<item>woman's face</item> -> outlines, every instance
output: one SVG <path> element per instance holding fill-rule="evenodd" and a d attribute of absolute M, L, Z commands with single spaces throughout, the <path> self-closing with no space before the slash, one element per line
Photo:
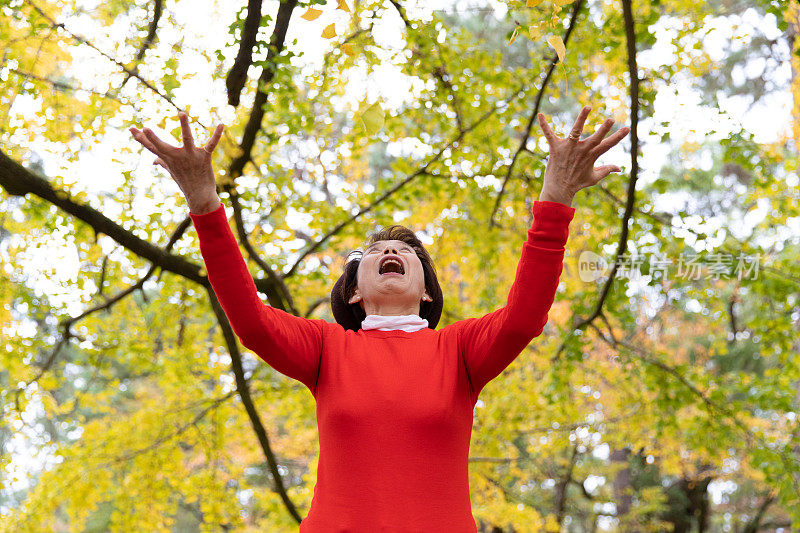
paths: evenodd
<path fill-rule="evenodd" d="M 398 240 L 377 241 L 367 247 L 362 256 L 357 273 L 357 288 L 349 303 L 359 303 L 367 314 L 397 315 L 402 314 L 418 314 L 421 301 L 432 301 L 425 289 L 424 271 L 420 260 L 410 245 Z"/>

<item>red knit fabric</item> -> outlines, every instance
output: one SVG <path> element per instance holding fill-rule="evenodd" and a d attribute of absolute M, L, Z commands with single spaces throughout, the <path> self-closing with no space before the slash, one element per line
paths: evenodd
<path fill-rule="evenodd" d="M 476 524 L 472 516 L 468 480 L 468 457 L 474 406 L 483 387 L 502 372 L 545 327 L 562 269 L 565 244 L 575 209 L 557 202 L 537 201 L 533 205 L 533 219 L 506 305 L 484 316 L 459 321 L 435 331 L 428 328 L 415 332 L 367 330 L 346 331 L 336 323 L 300 318 L 270 307 L 261 301 L 229 225 L 223 206 L 210 213 L 191 216 L 200 239 L 200 247 L 212 286 L 241 343 L 281 373 L 305 383 L 316 400 L 320 450 L 317 479 L 310 511 L 299 527 L 301 532 L 476 532 Z"/>

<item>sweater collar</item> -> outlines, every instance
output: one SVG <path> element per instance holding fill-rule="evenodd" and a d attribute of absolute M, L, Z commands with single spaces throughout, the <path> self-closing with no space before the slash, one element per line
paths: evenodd
<path fill-rule="evenodd" d="M 400 330 L 408 332 L 414 332 L 428 327 L 428 323 L 427 319 L 422 319 L 419 315 L 414 314 L 410 315 L 389 316 L 375 315 L 367 315 L 362 322 L 362 330 L 377 330 L 381 331 Z"/>

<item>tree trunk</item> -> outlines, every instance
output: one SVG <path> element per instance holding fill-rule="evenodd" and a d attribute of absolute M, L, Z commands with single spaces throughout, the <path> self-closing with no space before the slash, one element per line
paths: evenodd
<path fill-rule="evenodd" d="M 630 524 L 625 524 L 625 520 L 631 509 L 632 505 L 632 472 L 630 466 L 630 449 L 625 448 L 614 450 L 610 456 L 611 463 L 622 463 L 623 465 L 615 477 L 612 485 L 614 501 L 616 508 L 616 514 L 620 523 L 620 530 L 634 532 Z"/>

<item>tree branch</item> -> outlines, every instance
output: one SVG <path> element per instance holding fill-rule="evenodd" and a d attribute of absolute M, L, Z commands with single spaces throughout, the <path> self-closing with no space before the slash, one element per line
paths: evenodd
<path fill-rule="evenodd" d="M 490 215 L 490 227 L 496 227 L 497 223 L 495 219 L 495 214 L 499 209 L 501 201 L 517 160 L 521 152 L 527 149 L 526 146 L 532 130 L 534 122 L 538 114 L 543 96 L 558 61 L 558 57 L 555 53 L 551 60 L 550 65 L 536 97 L 533 110 L 530 116 L 520 143 L 512 158 L 512 160 L 508 167 L 500 190 L 496 198 L 494 206 Z M 578 16 L 586 0 L 577 0 L 573 5 L 570 21 L 562 40 L 565 46 L 568 44 L 570 36 L 575 27 Z"/>
<path fill-rule="evenodd" d="M 684 376 L 675 368 L 664 362 L 640 346 L 624 341 L 617 341 L 607 338 L 593 323 L 589 325 L 596 330 L 601 339 L 613 348 L 619 351 L 622 346 L 635 358 L 664 372 L 673 377 L 702 401 L 708 408 L 709 414 L 715 413 L 731 420 L 734 426 L 740 430 L 746 439 L 748 448 L 754 448 L 757 442 L 765 449 L 774 449 L 774 444 L 769 442 L 763 437 L 755 433 L 743 422 L 739 418 L 736 413 L 726 406 L 717 402 L 702 391 Z M 785 453 L 777 453 L 784 464 L 787 472 L 795 471 L 797 467 L 792 463 L 793 459 L 788 458 Z M 789 476 L 796 492 L 800 493 L 800 488 L 797 481 L 793 476 Z"/>
<path fill-rule="evenodd" d="M 247 72 L 252 62 L 252 55 L 261 21 L 261 14 L 262 4 L 261 0 L 248 0 L 247 15 L 242 30 L 239 49 L 234 62 L 226 78 L 226 85 L 229 104 L 235 107 L 239 104 L 241 92 L 246 82 L 247 76 Z"/>
<path fill-rule="evenodd" d="M 212 307 L 222 331 L 231 360 L 231 365 L 235 377 L 236 387 L 267 461 L 268 467 L 273 477 L 274 485 L 274 490 L 278 493 L 291 516 L 298 524 L 302 520 L 294 504 L 289 497 L 280 474 L 275 456 L 271 448 L 267 433 L 250 394 L 248 382 L 245 376 L 242 361 L 235 334 L 214 292 L 209 287 L 207 291 Z"/>
<path fill-rule="evenodd" d="M 272 306 L 296 315 L 298 314 L 293 302 L 291 294 L 281 277 L 276 274 L 272 267 L 261 258 L 254 248 L 245 230 L 244 225 L 241 206 L 239 202 L 237 194 L 230 194 L 230 201 L 233 208 L 235 223 L 240 242 L 245 249 L 249 257 L 254 260 L 267 275 L 272 283 L 273 289 L 273 298 L 269 298 Z"/>
<path fill-rule="evenodd" d="M 132 105 L 132 103 L 128 101 L 124 101 L 118 96 L 93 90 L 67 84 L 63 82 L 53 80 L 27 72 L 22 71 L 12 68 L 8 68 L 9 71 L 19 76 L 30 80 L 34 80 L 45 83 L 58 90 L 63 91 L 84 91 L 105 98 L 116 101 L 123 104 Z"/>
<path fill-rule="evenodd" d="M 52 204 L 92 227 L 96 233 L 103 233 L 128 250 L 165 271 L 171 272 L 208 288 L 209 283 L 202 267 L 180 256 L 175 255 L 140 238 L 107 217 L 99 211 L 87 205 L 79 203 L 71 199 L 66 191 L 57 190 L 46 180 L 27 169 L 0 151 L 0 184 L 11 196 L 24 196 L 30 193 Z M 258 291 L 266 294 L 270 302 L 280 302 L 280 295 L 273 280 L 262 278 L 253 278 Z M 189 224 L 185 218 L 180 225 Z"/>
<path fill-rule="evenodd" d="M 283 51 L 286 34 L 291 17 L 298 0 L 281 0 L 276 18 L 276 24 L 270 42 L 265 66 L 258 81 L 258 87 L 253 106 L 240 143 L 241 154 L 232 161 L 228 169 L 228 177 L 233 180 L 241 175 L 246 164 L 251 161 L 252 152 L 258 132 L 260 131 L 268 96 L 268 86 L 277 72 L 277 68 L 274 63 L 275 58 Z"/>
<path fill-rule="evenodd" d="M 325 298 L 320 298 L 313 302 L 306 311 L 303 315 L 304 318 L 309 318 L 314 311 L 320 306 L 330 301 L 330 297 L 323 297 Z"/>
<path fill-rule="evenodd" d="M 397 0 L 389 0 L 392 5 L 394 6 L 402 20 L 406 28 L 410 30 L 411 26 L 404 9 Z"/>
<path fill-rule="evenodd" d="M 615 259 L 608 277 L 601 291 L 593 312 L 586 318 L 573 317 L 575 324 L 571 328 L 569 335 L 565 338 L 559 347 L 553 359 L 558 359 L 565 348 L 569 336 L 576 330 L 582 329 L 593 322 L 600 314 L 615 278 L 619 266 L 620 258 L 626 253 L 630 220 L 634 210 L 635 198 L 635 191 L 639 169 L 638 161 L 639 143 L 638 131 L 639 113 L 639 80 L 636 52 L 636 37 L 631 0 L 622 0 L 628 56 L 628 71 L 630 79 L 630 88 L 631 124 L 630 128 L 631 142 L 631 172 L 628 182 L 627 199 L 621 223 L 621 231 Z"/>
<path fill-rule="evenodd" d="M 306 257 L 315 252 L 328 240 L 337 234 L 345 227 L 364 214 L 369 212 L 409 183 L 421 175 L 429 174 L 429 167 L 443 156 L 444 152 L 454 144 L 458 142 L 471 131 L 509 102 L 524 92 L 524 86 L 515 91 L 509 98 L 499 105 L 493 105 L 491 109 L 466 128 L 462 130 L 440 150 L 422 167 L 409 175 L 369 204 L 359 209 L 356 213 L 337 225 L 317 241 L 299 257 L 289 271 L 285 274 L 284 278 L 291 276 Z"/>
<path fill-rule="evenodd" d="M 135 71 L 130 69 L 122 63 L 110 55 L 100 49 L 87 39 L 71 31 L 62 23 L 58 23 L 44 12 L 43 10 L 30 0 L 24 1 L 35 10 L 55 28 L 61 29 L 81 44 L 88 46 L 113 63 L 123 71 L 130 77 L 133 77 L 140 81 L 143 85 L 155 93 L 179 111 L 184 111 L 179 107 L 166 94 L 154 86 Z"/>
<path fill-rule="evenodd" d="M 113 221 L 97 210 L 87 205 L 76 202 L 70 198 L 68 192 L 57 190 L 43 178 L 35 174 L 0 151 L 0 184 L 11 196 L 21 196 L 32 194 L 58 207 L 69 214 L 91 226 L 98 233 L 104 233 L 122 246 L 159 267 L 205 286 L 208 284 L 206 276 L 200 274 L 201 267 L 181 257 L 170 253 L 138 237 Z"/>
<path fill-rule="evenodd" d="M 52 366 L 64 345 L 68 343 L 70 339 L 79 337 L 71 329 L 75 323 L 96 312 L 103 310 L 109 310 L 112 306 L 137 290 L 142 288 L 144 284 L 155 272 L 156 266 L 152 265 L 144 276 L 136 283 L 118 293 L 101 304 L 96 305 L 86 310 L 79 315 L 63 321 L 59 326 L 62 331 L 62 337 L 54 347 L 34 378 L 27 382 L 22 386 L 16 388 L 15 393 L 20 394 L 32 384 L 38 381 Z M 188 224 L 183 223 L 175 229 L 164 251 L 169 251 L 188 228 Z M 104 256 L 103 265 L 103 273 L 105 270 L 108 256 Z M 98 290 L 102 293 L 102 284 Z"/>
<path fill-rule="evenodd" d="M 146 52 L 154 42 L 156 35 L 159 21 L 161 17 L 163 9 L 163 0 L 154 0 L 153 5 L 153 16 L 148 27 L 148 33 L 137 52 L 135 61 L 138 64 L 133 67 L 133 72 L 138 72 L 138 65 L 144 58 Z M 123 87 L 132 76 L 129 72 L 121 85 Z"/>
<path fill-rule="evenodd" d="M 576 458 L 578 454 L 578 444 L 576 439 L 576 444 L 573 446 L 567 467 L 561 479 L 555 489 L 555 500 L 556 520 L 560 527 L 564 519 L 567 499 L 567 489 L 569 485 L 573 480 L 572 476 L 574 469 Z"/>

